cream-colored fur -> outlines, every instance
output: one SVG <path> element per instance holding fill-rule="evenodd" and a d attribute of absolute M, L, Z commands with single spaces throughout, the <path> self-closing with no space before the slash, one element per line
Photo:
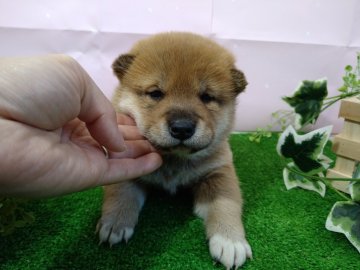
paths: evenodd
<path fill-rule="evenodd" d="M 227 138 L 233 124 L 236 96 L 247 86 L 244 74 L 235 68 L 233 56 L 226 50 L 211 40 L 189 33 L 163 33 L 138 42 L 129 53 L 116 59 L 113 65 L 114 71 L 121 83 L 114 96 L 113 103 L 116 109 L 133 117 L 142 133 L 162 154 L 164 162 L 161 168 L 150 174 L 128 182 L 106 187 L 102 215 L 97 226 L 101 243 L 107 241 L 112 245 L 122 241 L 128 241 L 132 235 L 146 195 L 146 186 L 150 184 L 162 187 L 173 194 L 180 185 L 193 187 L 195 198 L 194 212 L 204 219 L 210 252 L 213 258 L 219 261 L 228 269 L 241 266 L 247 258 L 252 257 L 251 249 L 245 238 L 245 234 L 241 218 L 243 204 L 238 182 L 232 162 L 232 156 Z M 171 123 L 180 119 L 192 123 L 195 127 L 191 136 L 181 137 L 174 136 Z"/>

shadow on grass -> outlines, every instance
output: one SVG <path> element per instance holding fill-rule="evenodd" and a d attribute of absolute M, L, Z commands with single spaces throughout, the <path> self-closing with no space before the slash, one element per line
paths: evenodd
<path fill-rule="evenodd" d="M 196 218 L 192 213 L 192 194 L 187 190 L 181 191 L 177 196 L 171 196 L 161 191 L 153 190 L 140 215 L 139 222 L 135 229 L 134 235 L 127 244 L 119 244 L 110 248 L 107 244 L 98 245 L 98 236 L 94 234 L 96 222 L 100 216 L 101 200 L 101 195 L 99 191 L 86 192 L 49 200 L 36 201 L 29 203 L 29 207 L 36 215 L 36 222 L 29 227 L 18 230 L 15 234 L 1 240 L 0 247 L 1 251 L 0 262 L 1 269 L 132 269 L 136 268 L 149 269 L 157 258 L 167 251 L 169 245 L 176 245 L 172 240 L 177 231 L 181 231 L 183 226 Z M 199 225 L 202 231 L 202 225 L 200 221 Z"/>
<path fill-rule="evenodd" d="M 92 223 L 92 229 L 88 228 L 85 233 L 88 235 L 86 239 L 82 239 L 81 235 L 77 235 L 78 239 L 73 239 L 70 246 L 65 250 L 63 250 L 61 256 L 56 257 L 53 263 L 48 269 L 59 269 L 60 266 L 66 269 L 134 269 L 150 269 L 157 257 L 166 252 L 169 245 L 176 245 L 173 241 L 173 233 L 181 229 L 189 220 L 193 218 L 192 211 L 191 194 L 187 195 L 188 192 L 183 191 L 179 196 L 172 196 L 160 191 L 152 191 L 140 215 L 138 224 L 135 228 L 135 232 L 133 236 L 127 244 L 123 243 L 115 245 L 111 248 L 106 244 L 98 245 L 98 236 L 93 234 L 93 230 L 99 216 L 93 218 Z"/>

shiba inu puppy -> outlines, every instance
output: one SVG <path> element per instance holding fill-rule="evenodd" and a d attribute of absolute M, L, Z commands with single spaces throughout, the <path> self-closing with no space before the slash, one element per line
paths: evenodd
<path fill-rule="evenodd" d="M 128 54 L 120 55 L 114 62 L 112 67 L 120 83 L 113 99 L 113 103 L 117 111 L 127 114 L 134 118 L 140 131 L 163 156 L 163 166 L 150 174 L 131 181 L 105 187 L 102 215 L 97 226 L 101 242 L 108 242 L 112 245 L 131 238 L 146 196 L 146 186 L 151 185 L 158 185 L 172 193 L 176 192 L 177 187 L 184 186 L 191 187 L 194 193 L 194 213 L 204 219 L 211 255 L 215 260 L 220 261 L 227 269 L 240 267 L 247 258 L 252 258 L 252 251 L 246 239 L 241 217 L 243 204 L 238 181 L 232 162 L 232 155 L 227 138 L 233 126 L 236 96 L 245 89 L 247 84 L 244 74 L 234 67 L 235 59 L 228 51 L 209 39 L 194 34 L 173 32 L 155 35 L 137 43 Z"/>

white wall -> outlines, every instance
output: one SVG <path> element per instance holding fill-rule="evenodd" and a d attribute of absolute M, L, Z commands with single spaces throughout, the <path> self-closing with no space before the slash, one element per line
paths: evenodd
<path fill-rule="evenodd" d="M 360 50 L 360 1 L 354 0 L 270 0 L 127 0 L 65 0 L 61 1 L 37 0 L 0 0 L 0 56 L 31 55 L 49 53 L 66 53 L 76 58 L 91 75 L 107 96 L 110 97 L 117 82 L 111 72 L 110 65 L 116 56 L 127 51 L 135 41 L 154 33 L 173 30 L 196 32 L 213 38 L 231 50 L 237 58 L 237 66 L 246 73 L 249 83 L 247 91 L 239 97 L 236 125 L 234 129 L 241 131 L 253 130 L 257 127 L 264 126 L 269 122 L 271 112 L 288 107 L 281 100 L 281 96 L 290 95 L 301 80 L 327 77 L 330 94 L 336 94 L 336 89 L 340 86 L 344 65 L 355 64 L 356 52 Z M 320 125 L 335 124 L 335 131 L 339 131 L 342 122 L 337 119 L 337 106 L 321 116 Z"/>

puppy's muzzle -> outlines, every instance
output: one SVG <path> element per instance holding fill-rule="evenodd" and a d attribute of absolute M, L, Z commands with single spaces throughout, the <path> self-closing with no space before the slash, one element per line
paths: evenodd
<path fill-rule="evenodd" d="M 184 118 L 180 118 L 178 119 L 170 120 L 168 123 L 169 131 L 170 135 L 174 138 L 183 141 L 190 138 L 194 135 L 196 127 L 196 122 L 192 119 Z"/>
<path fill-rule="evenodd" d="M 195 113 L 190 110 L 178 109 L 171 109 L 167 114 L 167 120 L 168 130 L 171 137 L 178 140 L 183 141 L 189 139 L 195 134 L 198 117 Z"/>

